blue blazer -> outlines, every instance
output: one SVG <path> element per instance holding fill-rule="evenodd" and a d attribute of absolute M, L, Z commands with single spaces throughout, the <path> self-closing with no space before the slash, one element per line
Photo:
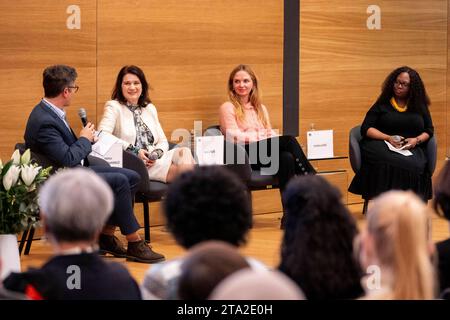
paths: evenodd
<path fill-rule="evenodd" d="M 32 111 L 28 119 L 24 136 L 26 147 L 31 149 L 31 151 L 42 154 L 49 158 L 54 164 L 60 167 L 73 167 L 81 164 L 81 160 L 85 159 L 92 149 L 90 141 L 83 137 L 77 138 L 72 129 L 69 130 L 65 124 L 52 109 L 42 101 L 32 109 Z"/>

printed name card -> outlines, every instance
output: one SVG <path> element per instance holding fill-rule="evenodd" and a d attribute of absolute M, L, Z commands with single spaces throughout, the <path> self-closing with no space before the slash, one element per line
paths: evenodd
<path fill-rule="evenodd" d="M 333 140 L 333 130 L 316 130 L 312 131 L 307 131 L 307 155 L 308 159 L 317 159 L 330 158 L 334 157 Z"/>

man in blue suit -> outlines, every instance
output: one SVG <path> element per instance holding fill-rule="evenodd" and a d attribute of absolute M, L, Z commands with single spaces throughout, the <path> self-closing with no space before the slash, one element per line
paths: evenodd
<path fill-rule="evenodd" d="M 62 65 L 55 65 L 46 68 L 43 73 L 43 84 L 45 96 L 33 109 L 28 120 L 24 137 L 26 146 L 33 151 L 45 155 L 56 167 L 73 167 L 81 165 L 88 166 L 108 183 L 114 194 L 114 209 L 111 216 L 101 234 L 99 240 L 100 253 L 104 254 L 108 253 L 118 257 L 125 257 L 129 260 L 146 263 L 152 263 L 164 260 L 164 256 L 153 251 L 138 234 L 139 225 L 133 212 L 132 200 L 140 179 L 139 175 L 134 171 L 123 168 L 119 168 L 95 166 L 89 166 L 87 158 L 92 149 L 92 145 L 96 140 L 94 124 L 89 122 L 81 131 L 78 139 L 65 118 L 65 108 L 70 106 L 73 95 L 78 91 L 78 87 L 75 83 L 77 76 L 76 70 L 70 66 Z M 128 241 L 128 247 L 126 250 L 120 241 L 114 234 L 117 225 Z"/>

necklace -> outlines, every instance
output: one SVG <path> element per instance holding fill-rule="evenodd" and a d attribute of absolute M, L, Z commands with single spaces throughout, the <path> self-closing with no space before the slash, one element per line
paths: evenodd
<path fill-rule="evenodd" d="M 394 97 L 393 96 L 390 100 L 391 105 L 399 112 L 405 112 L 407 109 L 407 104 L 403 107 L 398 106 L 398 105 Z"/>

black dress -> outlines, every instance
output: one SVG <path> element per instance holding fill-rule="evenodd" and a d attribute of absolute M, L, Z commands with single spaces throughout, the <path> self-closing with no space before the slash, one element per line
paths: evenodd
<path fill-rule="evenodd" d="M 368 112 L 361 127 L 361 133 L 364 138 L 360 143 L 362 164 L 360 170 L 355 176 L 349 187 L 350 192 L 361 195 L 365 199 L 371 199 L 383 192 L 394 189 L 407 190 L 412 190 L 425 201 L 432 198 L 431 174 L 428 170 L 426 154 L 426 142 L 410 150 L 414 155 L 406 156 L 390 151 L 384 141 L 371 139 L 366 136 L 367 130 L 371 127 L 375 128 L 388 135 L 400 135 L 406 138 L 416 137 L 425 132 L 433 136 L 433 126 L 428 107 L 425 114 L 413 112 L 399 112 L 389 104 L 374 104 Z"/>

